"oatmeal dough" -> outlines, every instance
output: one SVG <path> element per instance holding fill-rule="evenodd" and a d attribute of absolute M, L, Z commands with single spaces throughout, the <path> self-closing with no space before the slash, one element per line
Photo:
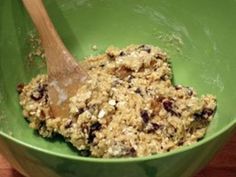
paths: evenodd
<path fill-rule="evenodd" d="M 50 111 L 49 100 L 47 93 L 47 87 L 48 83 L 46 75 L 40 75 L 35 78 L 27 85 L 21 85 L 17 88 L 20 94 L 20 103 L 23 108 L 23 114 L 29 122 L 31 127 L 38 130 L 41 135 L 45 137 L 50 137 L 57 133 L 61 134 L 65 139 L 73 144 L 81 153 L 81 155 L 107 158 L 118 157 L 139 157 L 169 151 L 183 145 L 189 145 L 198 141 L 204 136 L 216 109 L 216 100 L 214 96 L 208 95 L 199 97 L 192 88 L 179 85 L 172 84 L 172 71 L 166 54 L 158 48 L 148 45 L 141 45 L 139 46 L 130 46 L 122 50 L 110 47 L 104 55 L 89 58 L 84 61 L 84 65 L 92 79 L 79 89 L 76 95 L 70 98 L 70 117 L 53 117 Z"/>

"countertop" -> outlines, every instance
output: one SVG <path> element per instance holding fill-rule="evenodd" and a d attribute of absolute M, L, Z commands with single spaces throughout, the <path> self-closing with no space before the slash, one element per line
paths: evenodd
<path fill-rule="evenodd" d="M 195 177 L 236 177 L 236 134 L 235 134 L 219 153 L 218 152 L 214 159 L 209 163 L 207 167 L 206 167 L 198 173 Z M 17 171 L 13 169 L 9 163 L 0 155 L 0 177 L 24 177 L 17 172 Z"/>

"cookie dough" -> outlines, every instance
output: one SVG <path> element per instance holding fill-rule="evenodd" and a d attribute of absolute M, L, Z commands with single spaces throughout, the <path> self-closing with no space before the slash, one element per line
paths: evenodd
<path fill-rule="evenodd" d="M 80 151 L 81 155 L 106 158 L 119 157 L 140 157 L 169 151 L 184 145 L 189 145 L 198 141 L 203 138 L 216 110 L 216 101 L 215 97 L 211 95 L 207 95 L 199 97 L 192 88 L 180 85 L 174 85 L 172 82 L 172 72 L 168 57 L 161 49 L 148 45 L 133 45 L 123 49 L 118 49 L 113 47 L 108 49 L 105 54 L 95 57 L 87 58 L 83 63 L 92 79 L 90 80 L 78 90 L 77 94 L 70 98 L 70 117 L 54 117 L 50 111 L 47 89 L 48 84 L 47 75 L 39 75 L 26 85 L 19 85 L 18 90 L 20 97 L 20 104 L 23 108 L 23 114 L 29 122 L 30 127 L 36 129 L 44 137 L 52 137 L 56 134 L 61 134 L 66 140 L 70 142 Z"/>

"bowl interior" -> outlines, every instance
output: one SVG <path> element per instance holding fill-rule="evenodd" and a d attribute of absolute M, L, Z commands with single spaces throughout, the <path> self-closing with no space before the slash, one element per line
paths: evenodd
<path fill-rule="evenodd" d="M 101 0 L 49 0 L 45 2 L 49 13 L 60 35 L 68 48 L 77 58 L 82 59 L 87 56 L 103 53 L 108 46 L 112 45 L 120 47 L 124 47 L 130 44 L 139 44 L 146 43 L 158 46 L 166 50 L 171 58 L 174 74 L 174 83 L 191 86 L 200 94 L 205 94 L 209 93 L 217 96 L 218 104 L 217 112 L 213 121 L 207 133 L 206 138 L 211 136 L 236 120 L 236 112 L 234 107 L 236 104 L 236 85 L 234 79 L 236 64 L 236 23 L 235 19 L 236 13 L 236 0 L 221 1 L 187 0 L 178 1 L 172 0 L 129 0 L 123 1 Z M 22 141 L 38 147 L 49 149 L 54 152 L 59 152 L 63 154 L 77 154 L 74 150 L 59 137 L 55 140 L 46 140 L 37 135 L 32 129 L 28 128 L 28 124 L 23 118 L 20 107 L 18 103 L 18 96 L 16 90 L 16 85 L 21 82 L 29 82 L 32 77 L 41 72 L 45 72 L 45 67 L 42 67 L 41 58 L 35 58 L 31 62 L 27 57 L 32 47 L 29 41 L 30 34 L 35 33 L 34 28 L 20 1 L 10 0 L 0 0 L 0 101 L 0 130 Z M 91 50 L 91 45 L 96 45 L 99 49 L 95 51 Z"/>

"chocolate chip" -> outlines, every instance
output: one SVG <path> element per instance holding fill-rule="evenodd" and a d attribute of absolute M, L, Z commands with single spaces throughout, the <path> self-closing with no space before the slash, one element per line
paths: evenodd
<path fill-rule="evenodd" d="M 17 86 L 16 91 L 17 89 L 18 94 L 21 94 L 23 90 L 23 88 L 26 86 L 22 83 L 19 83 Z"/>
<path fill-rule="evenodd" d="M 79 154 L 84 157 L 89 157 L 91 155 L 91 151 L 88 149 L 83 149 L 85 150 L 81 150 L 80 149 Z"/>
<path fill-rule="evenodd" d="M 142 110 L 140 114 L 142 118 L 144 123 L 148 123 L 148 122 L 150 118 L 148 112 L 146 110 Z"/>

